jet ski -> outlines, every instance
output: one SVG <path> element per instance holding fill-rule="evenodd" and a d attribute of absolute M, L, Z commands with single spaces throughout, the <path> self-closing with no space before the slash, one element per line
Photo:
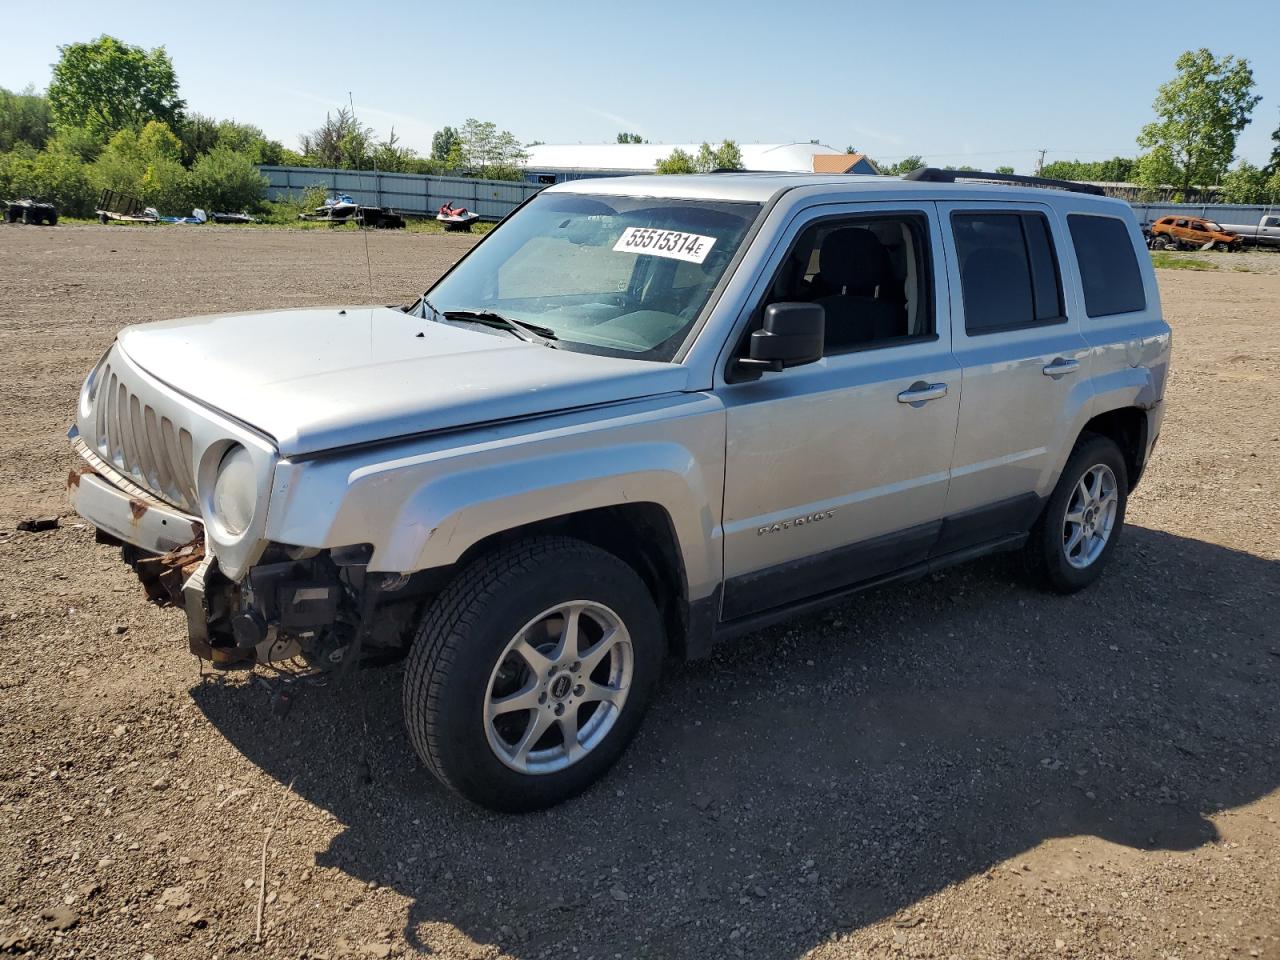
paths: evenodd
<path fill-rule="evenodd" d="M 436 220 L 444 225 L 445 229 L 451 231 L 460 231 L 469 232 L 473 223 L 480 219 L 479 214 L 468 210 L 462 206 L 454 207 L 451 203 L 447 202 L 439 208 Z"/>
<path fill-rule="evenodd" d="M 330 219 L 346 219 L 354 217 L 358 213 L 359 205 L 348 194 L 338 193 L 328 199 L 320 206 L 315 209 L 315 216 Z"/>

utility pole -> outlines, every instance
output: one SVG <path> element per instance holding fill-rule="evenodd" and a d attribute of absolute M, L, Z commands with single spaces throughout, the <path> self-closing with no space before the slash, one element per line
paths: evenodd
<path fill-rule="evenodd" d="M 1048 150 L 1043 148 L 1039 150 L 1040 156 L 1036 168 L 1036 176 L 1040 176 L 1042 173 L 1045 156 Z"/>

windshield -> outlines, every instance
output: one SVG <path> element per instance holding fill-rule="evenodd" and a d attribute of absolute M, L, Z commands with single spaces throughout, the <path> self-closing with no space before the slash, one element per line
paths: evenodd
<path fill-rule="evenodd" d="M 760 204 L 548 193 L 538 196 L 497 229 L 427 294 L 431 305 L 438 313 L 489 311 L 550 331 L 561 349 L 668 362 L 678 350 L 760 210 Z"/>
<path fill-rule="evenodd" d="M 1211 231 L 1223 232 L 1223 227 L 1215 221 L 1203 221 L 1203 229 Z"/>

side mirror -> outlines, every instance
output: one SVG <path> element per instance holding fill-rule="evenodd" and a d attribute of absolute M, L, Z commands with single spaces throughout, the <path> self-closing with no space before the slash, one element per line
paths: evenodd
<path fill-rule="evenodd" d="M 770 304 L 765 310 L 762 328 L 753 332 L 750 337 L 749 356 L 738 361 L 740 365 L 750 368 L 761 368 L 777 372 L 787 368 L 815 362 L 823 356 L 825 332 L 825 309 L 821 304 L 794 302 Z"/>

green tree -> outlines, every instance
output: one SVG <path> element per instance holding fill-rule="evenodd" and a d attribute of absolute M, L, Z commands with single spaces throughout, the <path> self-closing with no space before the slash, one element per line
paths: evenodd
<path fill-rule="evenodd" d="M 743 170 L 744 168 L 740 150 L 734 141 L 725 140 L 715 149 L 705 142 L 700 145 L 696 156 L 680 148 L 674 148 L 672 153 L 658 162 L 655 169 L 657 174 L 676 174 L 707 173 L 717 170 Z"/>
<path fill-rule="evenodd" d="M 1002 174 L 1013 174 L 1015 171 L 1013 166 L 1004 165 L 1002 166 L 997 166 L 994 172 Z"/>
<path fill-rule="evenodd" d="M 1275 195 L 1280 183 L 1280 175 L 1269 176 L 1265 168 L 1260 168 L 1243 160 L 1221 179 L 1221 200 L 1226 203 L 1257 204 L 1275 202 Z"/>
<path fill-rule="evenodd" d="M 70 44 L 59 47 L 60 59 L 54 66 L 48 97 L 54 123 L 58 128 L 84 127 L 104 141 L 125 127 L 139 127 L 153 119 L 175 127 L 180 125 L 186 104 L 178 95 L 178 83 L 172 63 L 163 47 L 147 51 L 104 34 L 92 42 Z"/>
<path fill-rule="evenodd" d="M 1280 126 L 1277 126 L 1276 130 L 1272 132 L 1271 139 L 1274 145 L 1268 162 L 1264 168 L 1270 177 L 1280 173 Z"/>
<path fill-rule="evenodd" d="M 487 179 L 520 179 L 523 165 L 529 156 L 522 146 L 509 131 L 499 131 L 494 123 L 468 117 L 459 132 L 458 146 L 462 162 L 461 166 L 473 175 Z"/>
<path fill-rule="evenodd" d="M 740 149 L 735 141 L 724 140 L 721 145 L 712 152 L 714 166 L 710 169 L 726 171 L 740 171 L 745 169 Z"/>
<path fill-rule="evenodd" d="M 57 132 L 48 142 L 46 149 L 72 155 L 85 163 L 92 163 L 102 152 L 104 145 L 89 131 L 83 128 L 66 128 Z"/>
<path fill-rule="evenodd" d="M 1151 200 L 1160 196 L 1161 188 L 1174 184 L 1180 175 L 1177 165 L 1168 149 L 1162 146 L 1154 149 L 1140 156 L 1135 163 L 1133 180 L 1144 188 L 1140 195 L 1145 200 Z M 1185 198 L 1185 192 L 1179 191 L 1173 199 L 1180 201 Z"/>
<path fill-rule="evenodd" d="M 351 110 L 340 106 L 335 114 L 327 113 L 324 123 L 310 133 L 300 137 L 301 152 L 312 161 L 309 165 L 350 169 L 358 169 L 367 154 L 373 137 L 373 131 L 359 122 Z"/>
<path fill-rule="evenodd" d="M 152 120 L 139 132 L 126 128 L 115 134 L 92 166 L 90 176 L 97 188 L 115 190 L 137 198 L 165 213 L 183 212 L 190 204 L 190 179 L 180 160 L 182 145 L 166 124 Z"/>
<path fill-rule="evenodd" d="M 675 174 L 691 174 L 697 172 L 695 159 L 692 155 L 680 148 L 674 148 L 671 154 L 657 162 L 655 172 L 662 175 Z"/>
<path fill-rule="evenodd" d="M 52 123 L 49 102 L 44 96 L 36 94 L 33 87 L 29 86 L 18 94 L 0 87 L 0 152 L 7 152 L 19 143 L 26 143 L 38 149 L 43 148 L 52 134 Z"/>
<path fill-rule="evenodd" d="M 1129 158 L 1115 157 L 1109 160 L 1097 162 L 1089 162 L 1077 160 L 1058 160 L 1045 164 L 1040 174 L 1048 178 L 1092 182 L 1131 182 L 1135 169 L 1135 161 Z"/>
<path fill-rule="evenodd" d="M 457 130 L 451 126 L 446 125 L 433 135 L 432 140 L 431 159 L 441 163 L 447 162 L 455 145 L 459 144 L 459 135 Z"/>
<path fill-rule="evenodd" d="M 249 154 L 236 151 L 229 146 L 219 145 L 198 158 L 190 172 L 190 185 L 187 192 L 192 201 L 211 211 L 240 211 L 256 208 L 264 198 L 268 181 L 256 168 L 254 158 Z"/>
<path fill-rule="evenodd" d="M 648 142 L 637 133 L 631 132 L 618 132 L 616 142 L 620 144 L 639 144 Z"/>
<path fill-rule="evenodd" d="M 92 212 L 95 193 L 89 177 L 88 168 L 75 155 L 56 149 L 37 152 L 27 143 L 14 150 L 0 155 L 0 194 L 9 197 L 29 197 L 54 203 L 63 215 L 87 215 Z"/>
<path fill-rule="evenodd" d="M 245 154 L 258 164 L 280 164 L 284 151 L 283 145 L 276 141 L 268 139 L 259 127 L 230 120 L 220 120 L 200 114 L 191 114 L 186 117 L 182 126 L 177 132 L 182 144 L 182 161 L 190 168 L 201 155 L 209 152 L 218 146 L 224 146 L 236 152 Z"/>
<path fill-rule="evenodd" d="M 883 175 L 892 176 L 900 176 L 928 165 L 920 155 L 912 155 L 891 164 L 885 164 L 875 163 Z"/>
<path fill-rule="evenodd" d="M 1218 59 L 1207 48 L 1185 51 L 1175 63 L 1178 74 L 1160 87 L 1153 105 L 1157 119 L 1143 128 L 1136 142 L 1150 153 L 1160 153 L 1152 169 L 1172 168 L 1169 182 L 1178 187 L 1185 198 L 1192 185 L 1215 185 L 1225 174 L 1234 155 L 1238 135 L 1248 123 L 1253 110 L 1261 98 L 1253 94 L 1253 75 L 1247 61 L 1230 55 Z"/>

